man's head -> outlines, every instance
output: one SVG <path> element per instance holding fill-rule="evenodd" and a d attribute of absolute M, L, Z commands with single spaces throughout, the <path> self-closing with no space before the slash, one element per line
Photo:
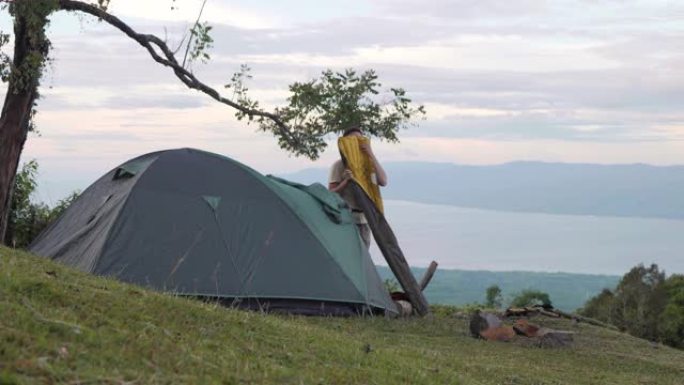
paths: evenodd
<path fill-rule="evenodd" d="M 363 136 L 363 132 L 359 126 L 355 125 L 351 126 L 345 130 L 342 136 L 344 137 L 355 136 Z"/>

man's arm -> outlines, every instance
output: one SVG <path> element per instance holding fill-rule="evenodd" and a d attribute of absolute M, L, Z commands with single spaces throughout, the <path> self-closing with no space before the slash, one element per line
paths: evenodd
<path fill-rule="evenodd" d="M 369 157 L 372 163 L 376 173 L 376 177 L 378 185 L 383 187 L 387 185 L 388 180 L 387 175 L 385 171 L 375 156 L 369 143 L 367 144 L 361 144 L 361 148 Z"/>
<path fill-rule="evenodd" d="M 352 178 L 352 174 L 350 170 L 348 170 L 348 169 L 344 171 L 342 181 L 338 182 L 330 182 L 328 188 L 331 191 L 336 193 L 344 189 Z"/>

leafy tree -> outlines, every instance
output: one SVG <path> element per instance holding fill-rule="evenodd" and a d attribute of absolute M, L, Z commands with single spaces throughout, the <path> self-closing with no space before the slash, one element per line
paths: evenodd
<path fill-rule="evenodd" d="M 612 317 L 613 312 L 612 309 L 614 305 L 615 297 L 614 293 L 609 289 L 604 289 L 601 293 L 587 301 L 583 308 L 579 310 L 579 313 L 584 316 L 596 319 L 607 323 L 614 324 L 614 321 Z"/>
<path fill-rule="evenodd" d="M 684 348 L 684 275 L 672 275 L 664 282 L 664 290 L 667 296 L 667 302 L 662 312 L 659 317 L 659 338 L 665 343 L 671 346 L 679 348 Z"/>
<path fill-rule="evenodd" d="M 297 155 L 301 155 L 314 159 L 326 148 L 325 138 L 327 134 L 343 131 L 353 125 L 364 127 L 366 134 L 393 142 L 398 141 L 397 130 L 412 125 L 412 118 L 426 114 L 423 106 L 413 107 L 404 89 L 393 88 L 383 93 L 377 74 L 372 69 L 359 73 L 351 68 L 341 72 L 335 72 L 329 69 L 322 72 L 321 77 L 307 82 L 297 82 L 289 86 L 290 95 L 287 99 L 288 105 L 276 109 L 276 114 L 289 125 L 298 128 L 291 132 L 283 132 L 275 121 L 264 116 L 255 116 L 242 112 L 237 113 L 238 118 L 247 118 L 258 122 L 260 130 L 273 133 L 276 137 L 281 147 Z M 248 96 L 244 80 L 251 79 L 250 68 L 243 65 L 226 86 L 233 89 L 235 98 L 239 104 L 248 109 L 259 109 L 259 103 Z M 293 135 L 296 141 L 287 141 Z"/>
<path fill-rule="evenodd" d="M 486 301 L 485 305 L 490 308 L 500 308 L 502 304 L 502 291 L 498 285 L 491 285 L 486 290 Z"/>
<path fill-rule="evenodd" d="M 665 280 L 665 273 L 659 269 L 655 263 L 647 268 L 641 264 L 631 269 L 622 279 L 614 292 L 615 297 L 611 311 L 613 322 L 618 328 L 635 336 L 657 341 L 659 317 L 666 305 L 666 293 L 663 284 Z"/>
<path fill-rule="evenodd" d="M 525 290 L 515 296 L 511 303 L 511 307 L 518 307 L 533 306 L 538 305 L 546 307 L 552 307 L 552 303 L 548 294 L 544 292 L 537 290 Z"/>
<path fill-rule="evenodd" d="M 587 301 L 580 314 L 613 324 L 621 330 L 638 337 L 653 340 L 662 340 L 676 347 L 675 341 L 681 341 L 681 333 L 684 333 L 684 280 L 679 276 L 675 275 L 666 281 L 665 272 L 659 270 L 657 265 L 653 264 L 648 267 L 640 264 L 626 273 L 613 291 L 606 289 L 601 293 Z"/>
<path fill-rule="evenodd" d="M 36 187 L 36 181 L 35 179 L 38 168 L 38 164 L 35 160 L 31 160 L 23 165 L 22 169 L 16 176 L 14 183 L 11 208 L 8 218 L 8 227 L 5 236 L 5 243 L 11 245 L 16 245 L 17 243 L 21 246 L 26 243 L 25 235 L 28 231 L 27 226 L 34 214 L 30 200 L 30 198 Z"/>
<path fill-rule="evenodd" d="M 325 147 L 325 139 L 327 135 L 344 131 L 349 123 L 362 124 L 372 136 L 391 141 L 397 141 L 397 130 L 408 126 L 411 121 L 425 113 L 423 106 L 414 107 L 402 88 L 390 88 L 389 93 L 382 95 L 381 86 L 373 70 L 358 74 L 352 70 L 342 72 L 324 71 L 321 79 L 291 85 L 288 105 L 269 112 L 260 108 L 259 103 L 248 96 L 245 82 L 250 78 L 246 65 L 235 74 L 228 85 L 233 90 L 233 98 L 226 97 L 196 77 L 190 68 L 193 61 L 207 62 L 210 58 L 208 51 L 212 46 L 211 26 L 201 21 L 199 17 L 190 30 L 183 59 L 179 61 L 175 55 L 178 51 L 169 47 L 166 41 L 154 35 L 138 33 L 120 19 L 106 11 L 110 0 L 99 0 L 95 3 L 75 0 L 0 0 L 2 10 L 7 10 L 14 20 L 14 51 L 12 57 L 0 55 L 0 77 L 8 84 L 6 97 L 0 118 L 0 239 L 5 240 L 4 236 L 11 203 L 11 189 L 27 134 L 31 130 L 40 80 L 50 49 L 50 42 L 45 33 L 51 13 L 67 11 L 90 15 L 114 27 L 143 47 L 155 62 L 171 69 L 174 75 L 189 88 L 200 91 L 217 101 L 235 109 L 238 118 L 257 122 L 261 130 L 274 134 L 280 147 L 296 155 L 315 159 Z M 10 42 L 9 34 L 0 32 L 0 47 Z"/>
<path fill-rule="evenodd" d="M 21 169 L 17 174 L 14 184 L 14 193 L 12 197 L 12 206 L 9 214 L 8 227 L 5 237 L 5 243 L 12 246 L 21 248 L 27 247 L 40 232 L 55 219 L 80 195 L 76 191 L 58 202 L 53 208 L 43 203 L 34 203 L 30 199 L 37 186 L 36 178 L 38 170 L 38 164 L 35 160 L 31 160 L 23 165 Z"/>

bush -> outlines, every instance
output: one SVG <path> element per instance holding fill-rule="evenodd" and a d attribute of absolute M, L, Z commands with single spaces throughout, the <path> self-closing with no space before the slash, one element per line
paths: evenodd
<path fill-rule="evenodd" d="M 500 308 L 502 304 L 502 291 L 498 285 L 492 285 L 486 289 L 486 300 L 485 305 L 489 308 Z"/>
<path fill-rule="evenodd" d="M 4 244 L 17 248 L 25 248 L 33 241 L 48 224 L 58 217 L 79 195 L 76 191 L 58 202 L 53 208 L 43 203 L 36 203 L 31 201 L 31 197 L 37 186 L 36 178 L 38 171 L 38 164 L 34 159 L 22 165 L 21 170 L 16 174 L 13 190 L 12 200 L 5 237 Z"/>
<path fill-rule="evenodd" d="M 518 307 L 533 306 L 538 305 L 546 307 L 552 307 L 552 303 L 548 294 L 544 292 L 536 290 L 525 290 L 515 296 L 511 303 L 511 307 Z"/>

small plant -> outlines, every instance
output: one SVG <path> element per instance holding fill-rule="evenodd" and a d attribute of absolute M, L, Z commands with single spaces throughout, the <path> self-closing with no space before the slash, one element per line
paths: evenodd
<path fill-rule="evenodd" d="M 498 285 L 492 285 L 486 289 L 486 300 L 485 305 L 489 308 L 500 308 L 502 304 L 502 291 Z"/>
<path fill-rule="evenodd" d="M 384 284 L 387 289 L 389 293 L 401 291 L 401 288 L 398 282 L 393 278 L 389 278 L 384 280 Z"/>

